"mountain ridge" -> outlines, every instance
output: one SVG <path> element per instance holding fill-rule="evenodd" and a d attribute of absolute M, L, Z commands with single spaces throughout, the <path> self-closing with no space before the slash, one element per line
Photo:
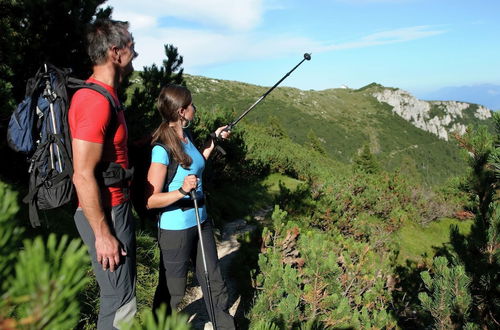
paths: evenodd
<path fill-rule="evenodd" d="M 417 127 L 437 135 L 441 139 L 448 140 L 450 135 L 456 133 L 463 135 L 466 131 L 467 125 L 474 120 L 466 121 L 462 120 L 466 115 L 475 117 L 480 120 L 485 120 L 492 117 L 492 111 L 484 106 L 465 102 L 451 101 L 426 101 L 418 99 L 406 91 L 399 89 L 394 90 L 385 88 L 382 92 L 376 92 L 372 94 L 378 101 L 386 103 L 393 107 L 393 111 Z"/>
<path fill-rule="evenodd" d="M 306 91 L 289 87 L 278 87 L 237 125 L 251 124 L 269 126 L 271 122 L 278 123 L 289 138 L 300 145 L 307 146 L 312 136 L 319 140 L 328 156 L 344 163 L 351 164 L 364 145 L 368 145 L 370 150 L 387 170 L 395 170 L 404 166 L 420 174 L 425 182 L 432 184 L 445 181 L 451 176 L 463 174 L 466 162 L 457 143 L 452 137 L 453 132 L 463 133 L 463 127 L 479 124 L 491 125 L 492 120 L 486 115 L 480 118 L 474 116 L 477 112 L 491 115 L 491 111 L 474 104 L 439 102 L 435 103 L 419 100 L 426 110 L 399 112 L 408 101 L 417 99 L 407 92 L 373 83 L 359 89 L 340 88 L 318 91 L 312 90 Z M 193 93 L 194 100 L 201 111 L 216 111 L 221 108 L 227 109 L 237 117 L 270 88 L 244 83 L 189 75 L 185 75 L 186 83 Z M 418 127 L 419 122 L 411 119 L 411 113 L 424 122 Z M 385 93 L 390 96 L 387 100 L 379 96 Z M 392 98 L 398 102 L 388 102 Z"/>

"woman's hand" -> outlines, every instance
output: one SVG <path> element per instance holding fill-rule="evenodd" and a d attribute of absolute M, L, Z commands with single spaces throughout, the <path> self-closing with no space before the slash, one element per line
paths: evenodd
<path fill-rule="evenodd" d="M 186 192 L 188 192 L 188 193 L 193 190 L 196 189 L 198 183 L 198 179 L 195 175 L 191 174 L 184 177 L 184 181 L 182 185 L 182 189 Z"/>
<path fill-rule="evenodd" d="M 226 125 L 216 129 L 214 133 L 211 134 L 209 139 L 206 144 L 202 153 L 205 159 L 208 159 L 216 144 L 217 143 L 216 138 L 226 139 L 230 138 L 230 131 L 224 129 L 227 129 L 228 125 Z M 215 133 L 215 139 L 213 136 Z"/>
<path fill-rule="evenodd" d="M 223 139 L 226 139 L 230 137 L 231 132 L 227 130 L 223 130 L 225 129 L 229 126 L 227 125 L 220 127 L 216 129 L 215 134 L 218 138 L 219 137 Z"/>

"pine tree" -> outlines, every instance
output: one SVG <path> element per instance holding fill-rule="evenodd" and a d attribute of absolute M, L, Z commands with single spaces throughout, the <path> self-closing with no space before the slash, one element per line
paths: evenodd
<path fill-rule="evenodd" d="M 86 25 L 96 18 L 108 18 L 111 14 L 111 7 L 97 9 L 107 0 L 83 0 L 79 1 L 69 0 L 0 0 L 0 135 L 5 137 L 8 121 L 16 103 L 20 102 L 24 96 L 27 79 L 32 77 L 43 63 L 48 62 L 60 67 L 67 67 L 73 69 L 73 75 L 83 79 L 89 76 L 91 68 L 85 45 L 85 37 Z M 17 183 L 20 178 L 28 178 L 23 174 L 28 170 L 23 156 L 14 152 L 7 147 L 6 140 L 2 139 L 0 143 L 0 153 L 11 161 L 0 163 L 0 171 L 2 179 Z"/>
<path fill-rule="evenodd" d="M 4 183 L 0 181 L 0 251 L 2 251 L 2 255 L 0 258 L 0 277 L 3 281 L 0 284 L 0 293 L 7 289 L 7 283 L 3 279 L 5 279 L 12 274 L 14 264 L 16 257 L 16 253 L 22 232 L 21 228 L 15 226 L 14 215 L 18 212 L 19 208 L 17 201 L 17 194 L 13 191 Z"/>
<path fill-rule="evenodd" d="M 354 159 L 354 170 L 370 174 L 380 173 L 380 166 L 377 161 L 375 157 L 370 150 L 369 145 L 365 144 L 362 150 Z"/>
<path fill-rule="evenodd" d="M 392 316 L 387 312 L 390 295 L 385 287 L 386 279 L 383 274 L 389 270 L 387 258 L 372 250 L 369 245 L 345 237 L 337 230 L 331 230 L 328 234 L 317 229 L 305 228 L 292 221 L 287 222 L 288 214 L 275 206 L 272 218 L 274 227 L 272 231 L 265 228 L 262 234 L 263 241 L 259 258 L 259 272 L 255 280 L 259 292 L 250 313 L 252 325 L 260 327 L 264 324 L 273 324 L 285 329 L 297 328 L 308 329 L 335 328 L 384 328 L 389 329 L 395 327 L 395 322 Z"/>
<path fill-rule="evenodd" d="M 460 235 L 456 229 L 452 231 L 451 240 L 454 249 L 453 254 L 461 260 L 467 273 L 471 280 L 470 291 L 473 301 L 471 312 L 472 320 L 483 328 L 498 328 L 500 324 L 500 197 L 499 193 L 500 175 L 500 117 L 499 113 L 494 113 L 493 118 L 496 125 L 496 135 L 489 133 L 486 127 L 478 127 L 469 130 L 462 138 L 458 138 L 460 144 L 468 152 L 469 158 L 470 172 L 467 187 L 472 200 L 475 204 L 475 218 L 469 235 Z"/>
<path fill-rule="evenodd" d="M 0 22 L 2 29 L 0 36 L 0 60 L 2 71 L 8 73 L 7 77 L 1 74 L 1 79 L 7 79 L 0 86 L 7 83 L 11 85 L 12 91 L 12 99 L 18 101 L 23 97 L 26 82 L 45 61 L 61 67 L 68 67 L 72 68 L 76 76 L 85 77 L 90 73 L 91 67 L 89 58 L 86 54 L 85 43 L 86 24 L 92 21 L 95 17 L 102 18 L 110 18 L 111 11 L 110 7 L 98 9 L 106 0 L 85 0 L 81 1 L 63 0 L 59 1 L 49 0 L 8 0 L 0 2 L 0 11 L 2 15 Z M 10 113 L 13 109 L 7 109 L 4 113 Z M 4 107 L 5 102 L 1 102 L 0 107 Z"/>
<path fill-rule="evenodd" d="M 500 149 L 500 116 L 495 113 L 494 118 L 497 128 L 496 136 L 492 137 L 483 129 L 478 129 L 476 133 L 469 136 L 468 150 L 472 156 L 470 161 L 472 170 L 469 186 L 477 201 L 477 210 L 474 224 L 471 229 L 471 235 L 462 240 L 462 246 L 467 253 L 463 255 L 472 277 L 472 292 L 475 304 L 475 316 L 480 324 L 491 327 L 500 326 L 500 237 L 499 233 L 500 223 L 500 215 L 499 211 L 500 201 L 498 193 L 500 174 L 498 170 Z M 459 235 L 455 234 L 455 242 L 459 239 Z"/>
<path fill-rule="evenodd" d="M 285 131 L 285 130 L 277 117 L 273 115 L 270 115 L 268 121 L 268 125 L 266 126 L 266 130 L 271 137 L 278 138 L 282 138 L 286 136 L 287 135 Z"/>
<path fill-rule="evenodd" d="M 323 143 L 320 138 L 316 135 L 312 129 L 308 132 L 307 137 L 309 147 L 318 152 L 322 155 L 326 155 L 326 152 Z"/>
<path fill-rule="evenodd" d="M 418 296 L 425 310 L 431 313 L 434 320 L 434 324 L 437 329 L 447 329 L 460 327 L 464 327 L 468 328 L 472 326 L 469 322 L 469 312 L 472 303 L 472 299 L 469 291 L 470 279 L 466 274 L 465 269 L 462 265 L 448 266 L 448 260 L 444 257 L 438 257 L 434 259 L 433 272 L 433 276 L 427 271 L 422 272 L 421 276 L 427 289 L 431 295 L 425 292 L 421 292 Z"/>
<path fill-rule="evenodd" d="M 183 58 L 178 52 L 177 48 L 172 45 L 164 45 L 166 58 L 163 62 L 163 66 L 159 67 L 155 64 L 149 67 L 144 67 L 142 72 L 139 73 L 140 86 L 135 88 L 131 98 L 127 117 L 129 133 L 129 139 L 132 141 L 137 141 L 148 137 L 157 126 L 161 123 L 161 119 L 156 108 L 156 101 L 160 92 L 161 88 L 169 84 L 176 84 L 185 85 L 183 77 L 183 67 L 182 69 Z"/>
<path fill-rule="evenodd" d="M 86 274 L 87 252 L 80 239 L 69 242 L 67 235 L 60 238 L 51 233 L 46 242 L 40 237 L 30 240 L 24 240 L 22 248 L 20 242 L 20 230 L 16 228 L 15 215 L 18 208 L 14 192 L 6 185 L 0 182 L 0 208 L 3 212 L 0 218 L 0 246 L 2 250 L 2 256 L 0 264 L 0 274 L 2 278 L 2 284 L 0 288 L 0 328 L 15 328 L 20 327 L 38 329 L 46 328 L 57 329 L 72 329 L 77 325 L 79 318 L 79 303 L 76 298 L 78 293 L 86 283 Z"/>

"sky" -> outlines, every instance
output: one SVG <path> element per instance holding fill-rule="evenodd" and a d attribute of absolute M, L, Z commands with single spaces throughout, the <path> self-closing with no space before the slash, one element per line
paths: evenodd
<path fill-rule="evenodd" d="M 113 19 L 129 21 L 139 57 L 134 61 L 135 70 L 154 64 L 160 65 L 165 58 L 164 44 L 173 44 L 184 58 L 184 73 L 219 79 L 240 81 L 263 86 L 272 86 L 303 59 L 303 53 L 312 53 L 312 59 L 301 64 L 281 85 L 308 90 L 321 90 L 340 87 L 359 88 L 374 82 L 390 87 L 397 87 L 416 94 L 432 91 L 443 87 L 488 84 L 500 85 L 500 0 L 255 0 L 110 0 L 104 4 L 113 7 Z"/>

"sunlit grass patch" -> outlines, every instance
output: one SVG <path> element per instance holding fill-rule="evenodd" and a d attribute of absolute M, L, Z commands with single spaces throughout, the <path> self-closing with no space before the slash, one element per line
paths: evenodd
<path fill-rule="evenodd" d="M 433 258 L 436 250 L 442 247 L 450 242 L 450 232 L 452 224 L 458 226 L 459 232 L 464 235 L 469 234 L 473 220 L 464 221 L 450 218 L 444 218 L 440 220 L 435 221 L 424 227 L 418 224 L 411 222 L 407 223 L 396 233 L 400 248 L 398 259 L 398 263 L 403 264 L 408 260 L 418 261 L 429 260 Z"/>

